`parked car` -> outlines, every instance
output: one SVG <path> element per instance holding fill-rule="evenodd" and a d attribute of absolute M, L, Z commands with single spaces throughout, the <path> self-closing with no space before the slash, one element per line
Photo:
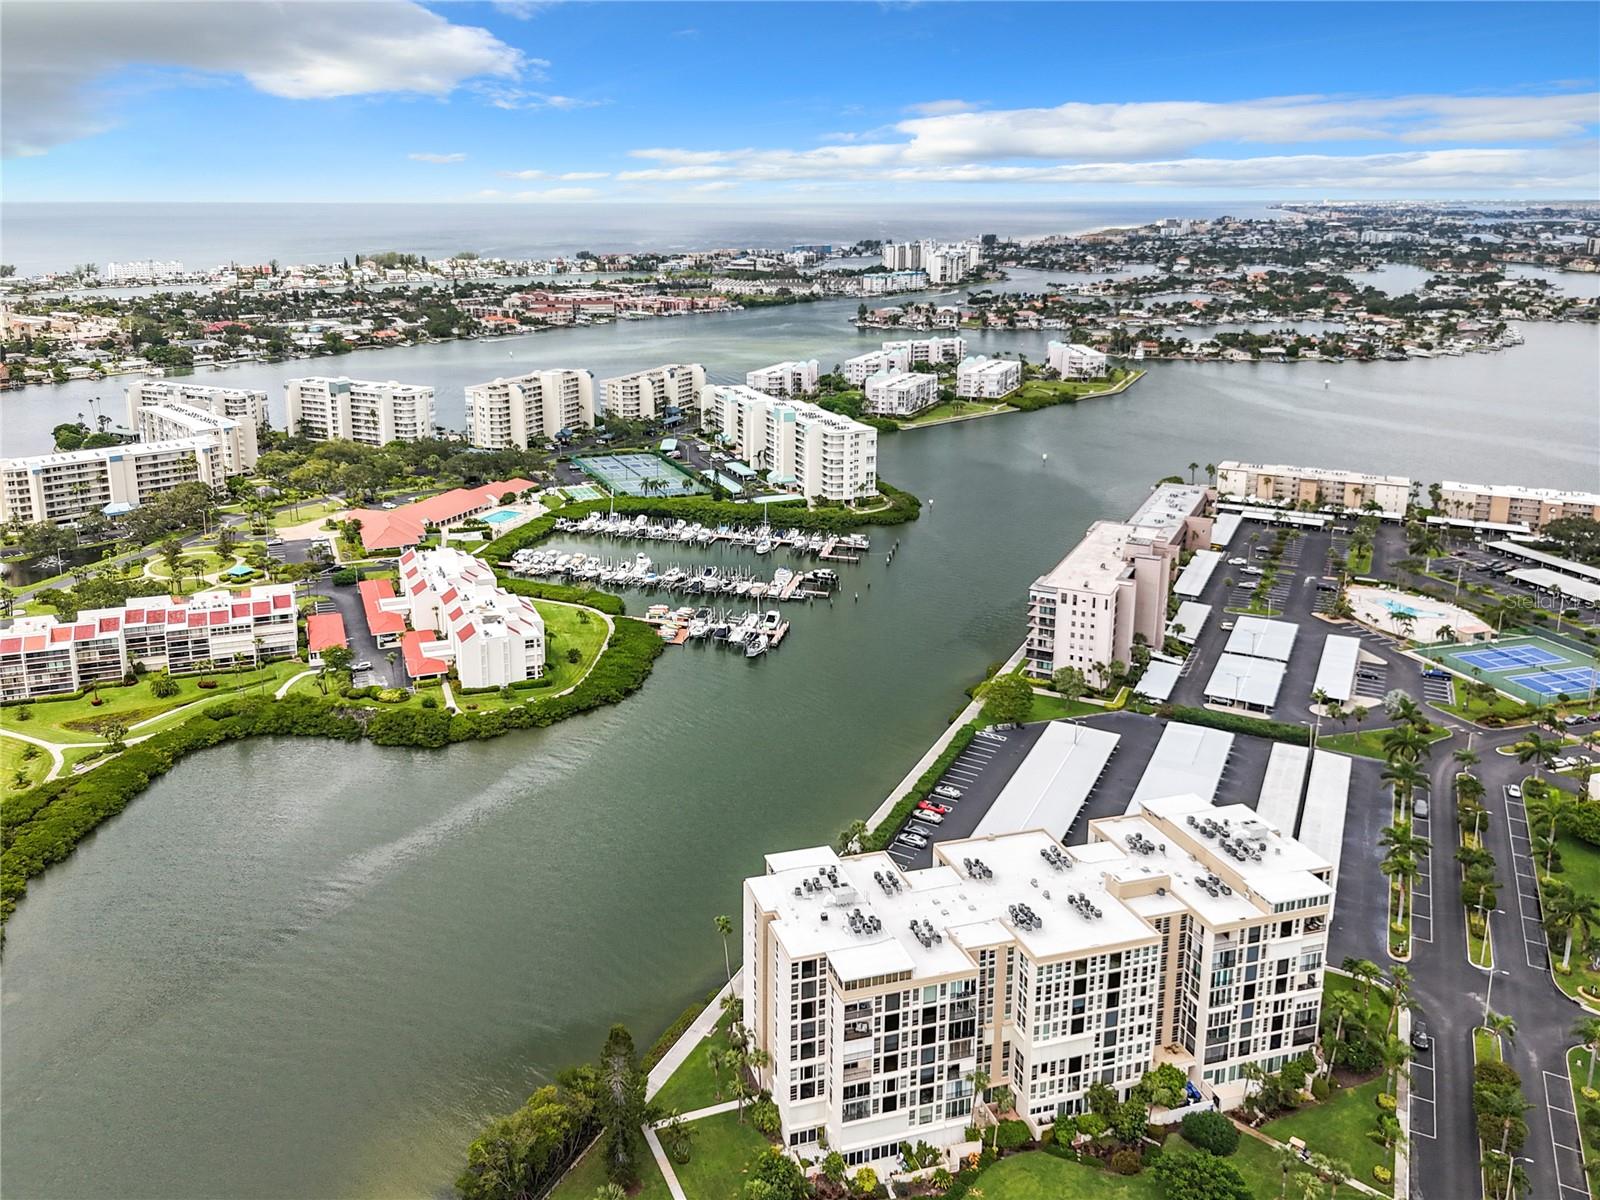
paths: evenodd
<path fill-rule="evenodd" d="M 934 795 L 954 800 L 959 800 L 963 794 L 962 790 L 947 784 L 941 784 L 931 789 Z"/>
<path fill-rule="evenodd" d="M 945 817 L 939 813 L 928 810 L 919 810 L 914 815 L 914 819 L 918 821 L 934 825 L 941 825 Z"/>
<path fill-rule="evenodd" d="M 373 669 L 373 664 L 371 661 L 363 660 L 352 664 L 351 671 L 369 671 Z"/>
<path fill-rule="evenodd" d="M 1263 569 L 1255 566 L 1245 566 L 1241 568 L 1241 573 L 1246 575 L 1257 576 L 1264 574 Z"/>
<path fill-rule="evenodd" d="M 1510 798 L 1519 800 L 1522 796 L 1522 790 L 1520 785 L 1514 784 L 1506 786 L 1506 795 Z"/>
<path fill-rule="evenodd" d="M 1235 627 L 1235 621 L 1223 621 L 1220 626 L 1221 630 L 1226 631 L 1232 631 Z"/>
<path fill-rule="evenodd" d="M 1413 1026 L 1410 1039 L 1412 1047 L 1419 1052 L 1427 1053 L 1431 1051 L 1432 1040 L 1425 1027 L 1418 1023 Z"/>
<path fill-rule="evenodd" d="M 1243 566 L 1248 562 L 1247 558 L 1240 556 L 1228 558 L 1227 563 L 1231 566 Z"/>
<path fill-rule="evenodd" d="M 942 814 L 946 814 L 953 810 L 949 806 L 940 804 L 927 800 L 923 800 L 918 802 L 917 808 L 924 811 Z"/>
<path fill-rule="evenodd" d="M 922 848 L 928 845 L 927 839 L 921 835 L 908 830 L 899 834 L 896 841 L 918 848 Z"/>
<path fill-rule="evenodd" d="M 1420 819 L 1426 819 L 1429 815 L 1429 805 L 1427 800 L 1419 798 L 1414 801 L 1413 806 L 1413 817 Z"/>

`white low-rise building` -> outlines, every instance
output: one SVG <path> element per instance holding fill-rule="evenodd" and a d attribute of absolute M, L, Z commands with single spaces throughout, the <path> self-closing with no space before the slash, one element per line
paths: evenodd
<path fill-rule="evenodd" d="M 1078 380 L 1104 378 L 1107 374 L 1108 355 L 1083 344 L 1050 341 L 1047 347 L 1047 366 L 1057 371 L 1062 380 Z"/>
<path fill-rule="evenodd" d="M 91 684 L 118 684 L 136 665 L 181 674 L 225 669 L 239 662 L 255 663 L 294 656 L 298 646 L 297 608 L 292 585 L 266 585 L 235 592 L 222 589 L 201 592 L 186 598 L 134 598 L 118 608 L 82 611 L 70 622 L 47 615 L 20 617 L 0 632 L 0 701 L 76 692 Z"/>
<path fill-rule="evenodd" d="M 667 415 L 670 408 L 686 413 L 696 408 L 706 381 L 705 368 L 699 364 L 669 364 L 602 380 L 599 384 L 599 410 L 605 417 L 626 420 L 654 420 Z"/>
<path fill-rule="evenodd" d="M 408 614 L 413 632 L 402 636 L 409 671 L 420 653 L 421 660 L 453 664 L 463 688 L 499 687 L 543 676 L 546 659 L 546 634 L 543 619 L 531 601 L 500 588 L 492 570 L 480 560 L 452 547 L 424 550 L 408 550 L 400 556 L 400 599 L 410 606 Z"/>
<path fill-rule="evenodd" d="M 0 521 L 31 523 L 68 520 L 91 512 L 120 511 L 139 506 L 147 497 L 187 482 L 201 482 L 212 488 L 224 487 L 228 474 L 223 447 L 214 433 L 203 436 L 131 444 L 0 460 Z"/>
<path fill-rule="evenodd" d="M 576 369 L 548 369 L 470 386 L 465 389 L 468 440 L 475 448 L 494 449 L 513 447 L 523 449 L 595 426 L 594 378 L 589 371 Z"/>
<path fill-rule="evenodd" d="M 794 488 L 806 496 L 851 503 L 877 495 L 876 450 L 877 431 L 870 426 L 804 401 L 778 399 L 748 387 L 715 385 L 705 388 L 702 401 L 702 429 L 716 436 L 740 458 L 758 471 L 767 471 L 769 483 Z"/>
<path fill-rule="evenodd" d="M 928 373 L 891 370 L 877 373 L 865 381 L 865 411 L 877 416 L 906 417 L 923 411 L 938 404 L 939 389 L 937 377 Z"/>
<path fill-rule="evenodd" d="M 905 370 L 919 364 L 946 364 L 957 365 L 966 358 L 966 340 L 959 336 L 901 340 L 883 342 L 882 350 L 891 356 L 891 363 Z"/>
<path fill-rule="evenodd" d="M 1226 1108 L 1241 1102 L 1246 1063 L 1271 1071 L 1312 1046 L 1318 1026 L 1331 893 L 1331 866 L 1241 806 L 1215 809 L 1193 795 L 1150 800 L 1139 813 L 1090 821 L 1087 845 L 1067 846 L 1039 828 L 934 844 L 932 866 L 908 871 L 884 852 L 842 858 L 826 847 L 768 855 L 765 874 L 745 880 L 743 896 L 743 1012 L 755 1045 L 771 1057 L 759 1075 L 778 1105 L 784 1143 L 806 1157 L 821 1158 L 823 1142 L 852 1166 L 895 1158 L 903 1141 L 960 1144 L 972 1119 L 974 1070 L 1011 1089 L 1018 1111 L 1037 1132 L 1061 1113 L 1084 1112 L 1090 1084 L 1104 1081 L 1124 1097 L 1159 1062 L 1173 1062 Z"/>
<path fill-rule="evenodd" d="M 868 378 L 891 369 L 906 369 L 910 363 L 896 360 L 896 356 L 885 349 L 863 352 L 863 354 L 846 359 L 842 365 L 844 378 L 854 387 L 862 387 Z"/>
<path fill-rule="evenodd" d="M 745 381 L 747 387 L 774 397 L 792 398 L 814 394 L 818 390 L 819 366 L 817 360 L 782 362 L 748 372 Z"/>
<path fill-rule="evenodd" d="M 958 365 L 956 375 L 956 394 L 960 399 L 1000 399 L 1020 387 L 1022 380 L 1022 364 L 1018 361 L 980 356 L 962 359 Z"/>
<path fill-rule="evenodd" d="M 287 380 L 286 387 L 288 433 L 314 440 L 347 440 L 378 447 L 396 441 L 417 441 L 435 437 L 434 389 L 428 386 L 332 377 L 312 377 Z"/>
<path fill-rule="evenodd" d="M 1414 491 L 1414 482 L 1407 477 L 1366 473 L 1331 468 L 1252 464 L 1226 460 L 1217 466 L 1217 491 L 1221 497 L 1262 501 L 1289 507 L 1314 508 L 1330 507 L 1357 510 L 1373 503 L 1385 516 L 1404 516 Z"/>

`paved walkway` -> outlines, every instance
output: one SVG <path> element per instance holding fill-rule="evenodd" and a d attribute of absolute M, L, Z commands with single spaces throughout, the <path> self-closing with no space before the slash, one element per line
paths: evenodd
<path fill-rule="evenodd" d="M 52 763 L 51 767 L 41 782 L 46 782 L 57 777 L 64 766 L 63 745 L 18 732 L 11 728 L 0 730 L 0 734 L 38 747 L 50 755 Z"/>
<path fill-rule="evenodd" d="M 647 1079 L 646 1097 L 653 1097 L 677 1069 L 712 1030 L 721 1016 L 721 1002 L 726 995 L 740 987 L 742 978 L 742 970 L 735 972 L 730 982 L 720 989 L 695 1020 L 673 1044 L 649 1073 Z"/>

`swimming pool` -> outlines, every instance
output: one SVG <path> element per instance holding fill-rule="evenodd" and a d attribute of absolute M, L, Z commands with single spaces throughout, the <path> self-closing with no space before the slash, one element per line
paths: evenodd
<path fill-rule="evenodd" d="M 503 509 L 489 513 L 482 517 L 483 521 L 493 524 L 497 524 L 517 519 L 521 514 L 515 510 Z"/>

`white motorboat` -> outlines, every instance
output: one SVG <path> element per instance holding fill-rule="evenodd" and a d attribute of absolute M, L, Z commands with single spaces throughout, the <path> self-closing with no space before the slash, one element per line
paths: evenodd
<path fill-rule="evenodd" d="M 753 658 L 765 654 L 769 647 L 769 639 L 765 633 L 757 633 L 745 642 L 745 653 L 747 658 Z"/>

